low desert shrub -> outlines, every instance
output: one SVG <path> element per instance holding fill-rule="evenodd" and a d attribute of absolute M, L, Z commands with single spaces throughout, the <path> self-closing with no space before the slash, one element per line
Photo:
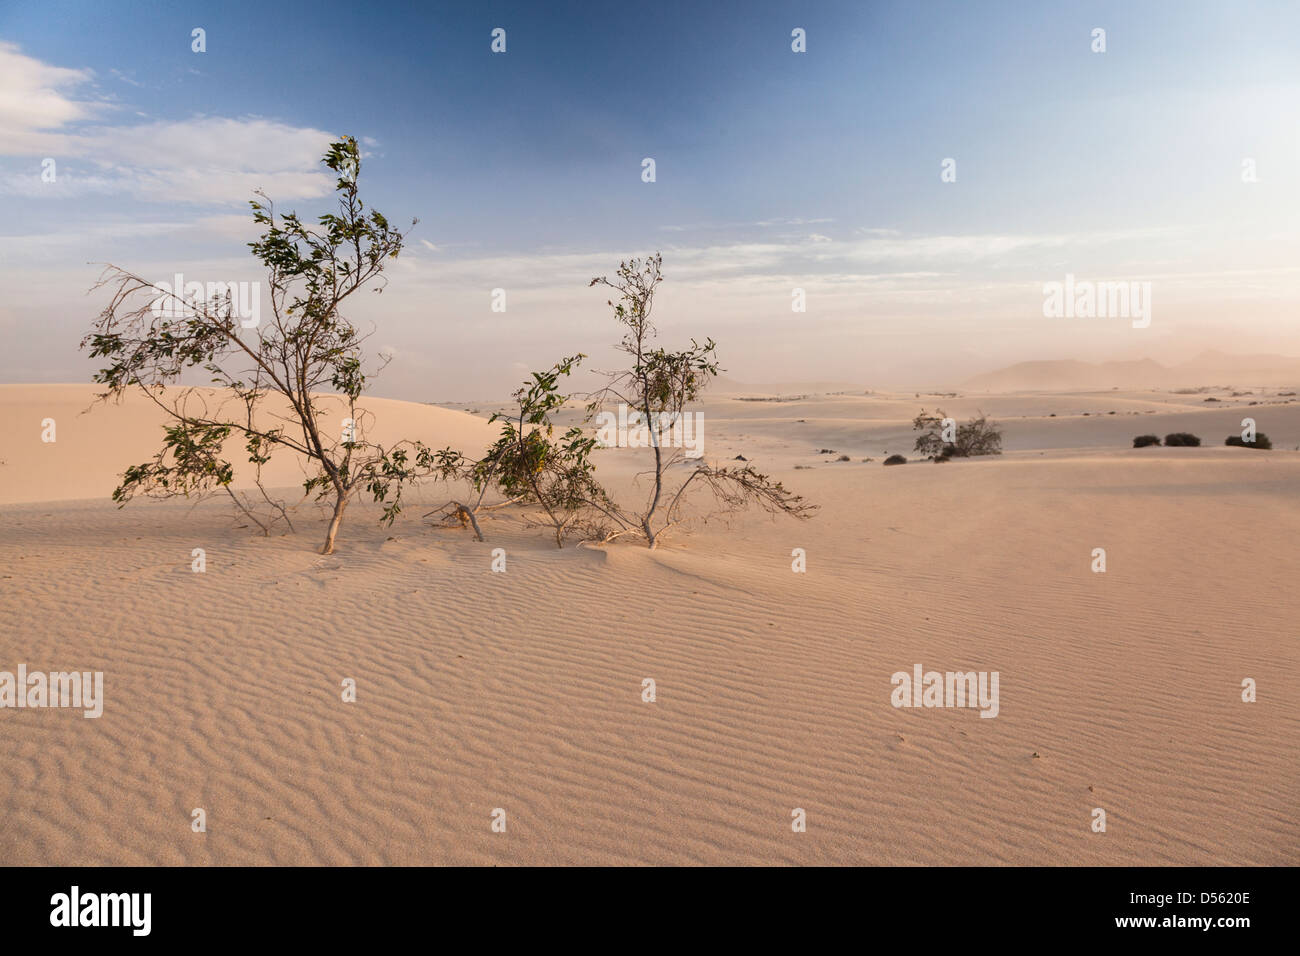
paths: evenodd
<path fill-rule="evenodd" d="M 886 458 L 883 463 L 885 465 L 899 465 L 907 463 L 907 458 L 899 454 L 895 454 Z"/>
<path fill-rule="evenodd" d="M 570 396 L 559 394 L 559 378 L 568 376 L 585 356 L 579 354 L 562 360 L 549 370 L 532 374 L 532 380 L 513 393 L 514 410 L 494 413 L 489 421 L 503 423 L 501 435 L 482 460 L 472 461 L 459 454 L 444 454 L 442 476 L 468 479 L 478 496 L 471 506 L 454 500 L 441 510 L 446 520 L 472 524 L 478 541 L 484 540 L 476 517 L 488 489 L 495 486 L 506 499 L 497 508 L 516 501 L 540 505 L 560 547 L 568 534 L 582 533 L 584 519 L 608 500 L 602 487 L 596 482 L 590 455 L 597 441 L 576 424 L 558 436 L 550 414 L 564 407 Z"/>
<path fill-rule="evenodd" d="M 1153 446 L 1161 446 L 1161 441 L 1159 436 L 1149 434 L 1137 436 L 1133 439 L 1133 448 L 1139 448 Z"/>
<path fill-rule="evenodd" d="M 1170 433 L 1165 438 L 1165 445 L 1169 447 L 1198 447 L 1202 444 L 1199 437 L 1189 433 Z"/>
<path fill-rule="evenodd" d="M 928 413 L 923 409 L 913 421 L 913 429 L 923 433 L 914 442 L 914 450 L 929 457 L 943 455 L 950 457 L 967 457 L 1001 454 L 1002 433 L 995 423 L 990 423 L 982 412 L 960 426 L 940 409 L 933 413 Z"/>
<path fill-rule="evenodd" d="M 1248 442 L 1239 435 L 1229 436 L 1225 441 L 1225 445 L 1230 446 L 1235 446 L 1252 448 L 1266 450 L 1272 449 L 1271 441 L 1265 433 L 1257 432 L 1254 442 Z"/>

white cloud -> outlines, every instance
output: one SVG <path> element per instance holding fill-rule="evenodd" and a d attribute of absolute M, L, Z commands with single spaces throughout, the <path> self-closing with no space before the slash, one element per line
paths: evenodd
<path fill-rule="evenodd" d="M 92 83 L 94 72 L 52 66 L 22 54 L 14 44 L 0 42 L 0 149 L 13 152 L 23 148 L 37 132 L 97 117 L 108 105 L 94 100 L 73 98 L 76 90 Z"/>
<path fill-rule="evenodd" d="M 334 182 L 320 167 L 319 159 L 334 136 L 321 130 L 293 126 L 262 117 L 230 118 L 199 116 L 181 120 L 161 120 L 125 125 L 90 125 L 108 113 L 111 104 L 93 97 L 93 72 L 51 66 L 21 53 L 11 44 L 0 44 L 0 155 L 24 158 L 27 162 L 0 170 L 0 190 L 8 194 L 36 194 L 39 181 L 39 168 L 32 172 L 32 160 L 51 156 L 68 171 L 66 190 L 43 189 L 40 196 L 76 198 L 91 193 L 127 193 L 144 200 L 207 203 L 245 202 L 258 187 L 278 199 L 297 199 L 327 194 Z"/>

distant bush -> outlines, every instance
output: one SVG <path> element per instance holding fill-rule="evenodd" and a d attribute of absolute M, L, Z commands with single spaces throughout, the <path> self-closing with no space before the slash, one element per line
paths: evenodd
<path fill-rule="evenodd" d="M 1160 446 L 1161 440 L 1157 435 L 1146 435 L 1136 436 L 1133 440 L 1133 448 L 1139 448 L 1153 446 Z"/>
<path fill-rule="evenodd" d="M 1199 447 L 1201 444 L 1199 437 L 1189 433 L 1170 433 L 1165 438 L 1165 445 L 1169 447 Z"/>
<path fill-rule="evenodd" d="M 895 454 L 886 458 L 883 463 L 885 465 L 899 465 L 907 463 L 907 458 L 899 454 Z"/>
<path fill-rule="evenodd" d="M 838 457 L 837 461 L 846 462 L 851 461 L 851 457 L 847 454 L 843 454 Z"/>
<path fill-rule="evenodd" d="M 1255 442 L 1247 442 L 1239 435 L 1229 436 L 1225 441 L 1225 445 L 1230 446 L 1236 446 L 1267 450 L 1272 449 L 1271 441 L 1265 433 L 1258 432 L 1255 437 Z"/>
<path fill-rule="evenodd" d="M 953 419 L 947 418 L 942 408 L 929 414 L 923 408 L 913 422 L 913 430 L 924 432 L 915 440 L 914 451 L 930 456 L 966 457 L 1001 454 L 1002 431 L 982 413 L 959 426 Z"/>

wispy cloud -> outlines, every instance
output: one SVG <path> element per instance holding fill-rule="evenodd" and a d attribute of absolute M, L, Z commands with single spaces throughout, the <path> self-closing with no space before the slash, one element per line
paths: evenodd
<path fill-rule="evenodd" d="M 133 75 L 128 74 L 113 67 L 109 72 L 115 78 L 134 87 L 143 88 L 145 84 L 135 79 Z"/>
<path fill-rule="evenodd" d="M 699 232 L 733 231 L 757 228 L 765 228 L 777 226 L 801 226 L 832 223 L 836 221 L 832 218 L 801 218 L 777 217 L 763 220 L 744 222 L 701 222 L 697 223 L 659 226 L 661 231 L 678 233 Z"/>

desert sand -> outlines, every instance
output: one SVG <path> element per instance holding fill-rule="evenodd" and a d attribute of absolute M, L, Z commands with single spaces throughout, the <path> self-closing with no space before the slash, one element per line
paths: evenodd
<path fill-rule="evenodd" d="M 95 389 L 82 385 L 0 386 L 0 668 L 104 671 L 103 717 L 65 710 L 0 709 L 0 859 L 12 864 L 1292 864 L 1300 862 L 1298 579 L 1300 575 L 1300 405 L 1268 388 L 1233 398 L 1229 390 L 929 395 L 719 391 L 704 404 L 706 458 L 722 462 L 741 455 L 822 507 L 807 523 L 755 513 L 701 522 L 650 551 L 632 542 L 559 548 L 516 509 L 484 519 L 485 542 L 420 516 L 452 495 L 443 485 L 422 487 L 393 527 L 380 527 L 375 506 L 353 505 L 333 556 L 317 554 L 326 516 L 308 503 L 294 511 L 297 534 L 260 537 L 223 502 L 137 501 L 120 510 L 108 498 L 122 468 L 156 451 L 159 416 L 138 398 L 80 415 Z M 912 454 L 910 420 L 923 405 L 963 418 L 981 408 L 1006 428 L 1004 456 L 882 468 L 884 454 Z M 891 705 L 892 673 L 928 669 L 999 671 L 1001 709 L 993 720 L 972 709 L 897 709 Z M 367 398 L 378 430 L 477 452 L 495 435 L 486 413 Z M 598 451 L 599 475 L 625 485 L 644 458 L 630 449 Z M 1273 452 L 1222 447 L 1248 413 L 1275 442 Z M 1207 447 L 1131 449 L 1135 434 L 1196 432 Z M 289 489 L 301 479 L 288 461 L 268 480 Z M 40 441 L 44 417 L 57 419 L 57 442 Z M 1258 681 L 1258 702 L 1241 701 L 1242 679 Z M 1106 549 L 1107 572 L 1091 571 L 1093 548 Z M 806 810 L 807 833 L 791 832 L 793 809 Z M 206 572 L 191 571 L 192 548 L 206 550 Z M 1093 808 L 1107 811 L 1107 832 L 1092 832 Z M 491 571 L 492 549 L 505 549 L 507 572 Z M 207 832 L 191 831 L 193 809 L 206 810 Z M 806 551 L 807 573 L 791 572 L 795 548 Z M 340 699 L 343 680 L 356 680 L 356 702 Z M 643 679 L 655 680 L 656 701 L 642 701 Z M 506 832 L 491 830 L 495 809 L 506 811 Z"/>

